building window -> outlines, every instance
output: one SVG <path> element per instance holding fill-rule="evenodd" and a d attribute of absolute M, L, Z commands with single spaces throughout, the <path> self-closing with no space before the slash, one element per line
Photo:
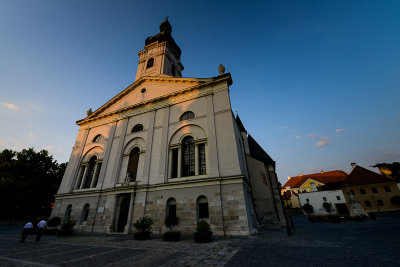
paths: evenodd
<path fill-rule="evenodd" d="M 367 201 L 366 199 L 365 204 L 367 207 L 371 207 L 371 203 L 368 199 Z"/>
<path fill-rule="evenodd" d="M 172 65 L 171 69 L 172 75 L 173 76 L 177 75 L 176 74 L 176 70 L 175 65 Z"/>
<path fill-rule="evenodd" d="M 176 200 L 173 198 L 169 198 L 167 202 L 166 209 L 166 213 L 167 217 L 169 215 L 175 215 L 176 217 Z"/>
<path fill-rule="evenodd" d="M 360 189 L 360 193 L 362 194 L 366 194 L 366 193 L 365 189 Z"/>
<path fill-rule="evenodd" d="M 195 117 L 194 113 L 190 111 L 186 111 L 188 112 L 183 113 L 180 118 L 180 121 L 191 119 Z"/>
<path fill-rule="evenodd" d="M 92 142 L 98 142 L 102 140 L 103 140 L 103 136 L 100 134 L 98 135 L 96 135 L 93 140 Z"/>
<path fill-rule="evenodd" d="M 372 192 L 374 193 L 378 193 L 378 192 L 377 188 L 373 187 L 372 189 L 371 187 Z"/>
<path fill-rule="evenodd" d="M 385 188 L 384 186 L 385 192 L 391 192 L 391 190 L 389 186 L 385 186 Z"/>
<path fill-rule="evenodd" d="M 147 62 L 147 66 L 146 67 L 147 69 L 153 67 L 154 63 L 154 58 L 150 58 Z"/>
<path fill-rule="evenodd" d="M 198 219 L 204 219 L 209 218 L 208 200 L 207 199 L 205 196 L 199 196 L 197 200 L 197 214 Z"/>
<path fill-rule="evenodd" d="M 136 181 L 137 176 L 137 172 L 139 160 L 139 156 L 140 150 L 138 147 L 134 147 L 131 151 L 129 157 L 128 167 L 127 172 L 127 177 L 130 182 Z"/>
<path fill-rule="evenodd" d="M 83 163 L 80 168 L 77 181 L 75 188 L 78 189 L 82 189 L 93 188 L 97 186 L 98 179 L 100 171 L 102 165 L 102 161 L 98 160 L 96 156 L 92 156 L 89 161 L 88 163 Z"/>
<path fill-rule="evenodd" d="M 81 220 L 81 224 L 82 224 L 87 221 L 89 212 L 90 205 L 88 204 L 86 204 L 83 209 L 82 212 Z"/>
<path fill-rule="evenodd" d="M 177 148 L 173 148 L 175 149 L 172 149 L 171 157 L 172 157 L 171 175 L 171 178 L 175 178 L 178 177 L 178 157 L 179 149 Z"/>
<path fill-rule="evenodd" d="M 143 88 L 143 90 L 142 88 L 140 92 L 143 94 L 148 90 L 145 88 Z"/>
<path fill-rule="evenodd" d="M 182 144 L 182 177 L 195 175 L 195 146 L 193 137 L 189 136 L 188 136 L 183 139 Z"/>
<path fill-rule="evenodd" d="M 323 197 L 323 201 L 326 202 L 327 201 L 326 197 Z"/>
<path fill-rule="evenodd" d="M 142 124 L 138 124 L 136 125 L 132 128 L 131 134 L 132 133 L 143 131 L 143 129 L 144 129 Z"/>
<path fill-rule="evenodd" d="M 310 202 L 309 198 L 306 198 L 306 202 L 309 203 Z"/>
<path fill-rule="evenodd" d="M 337 200 L 341 200 L 340 196 L 336 196 Z"/>
<path fill-rule="evenodd" d="M 203 143 L 198 145 L 198 161 L 199 171 L 199 175 L 203 175 L 206 174 L 206 163 L 205 148 L 205 144 Z"/>
<path fill-rule="evenodd" d="M 378 205 L 380 206 L 384 206 L 384 202 L 381 200 L 377 200 Z"/>
<path fill-rule="evenodd" d="M 64 219 L 66 219 L 70 218 L 72 210 L 72 205 L 68 205 L 65 212 L 64 217 Z"/>

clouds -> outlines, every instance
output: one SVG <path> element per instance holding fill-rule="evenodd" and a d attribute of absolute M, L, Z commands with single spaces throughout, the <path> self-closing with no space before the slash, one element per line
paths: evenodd
<path fill-rule="evenodd" d="M 336 129 L 336 133 L 340 133 L 344 131 L 344 129 Z"/>
<path fill-rule="evenodd" d="M 327 136 L 322 136 L 312 133 L 308 134 L 308 136 L 309 136 L 317 140 L 317 142 L 313 145 L 317 147 L 322 147 L 326 146 L 330 144 L 330 138 Z"/>
<path fill-rule="evenodd" d="M 11 109 L 16 111 L 20 111 L 20 110 L 15 104 L 9 103 L 0 103 L 0 105 L 1 105 L 9 109 Z"/>

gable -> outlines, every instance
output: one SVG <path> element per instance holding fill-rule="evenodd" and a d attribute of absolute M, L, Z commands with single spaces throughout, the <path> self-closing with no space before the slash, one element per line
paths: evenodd
<path fill-rule="evenodd" d="M 315 183 L 315 184 L 317 187 L 325 184 L 323 183 L 322 183 L 316 180 L 312 179 L 309 178 L 300 185 L 300 190 L 302 190 L 306 188 L 311 188 L 311 183 Z"/>
<path fill-rule="evenodd" d="M 117 95 L 84 119 L 77 122 L 78 123 L 88 119 L 92 119 L 117 112 L 118 111 L 125 108 L 143 103 L 147 103 L 162 97 L 174 94 L 186 89 L 190 90 L 190 88 L 196 87 L 211 80 L 209 79 L 183 78 L 168 77 L 144 77 L 129 86 Z"/>

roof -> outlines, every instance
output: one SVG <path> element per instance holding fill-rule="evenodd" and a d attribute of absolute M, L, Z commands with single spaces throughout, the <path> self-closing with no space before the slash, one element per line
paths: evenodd
<path fill-rule="evenodd" d="M 356 166 L 349 175 L 346 184 L 350 186 L 373 184 L 383 183 L 394 182 L 393 179 L 388 178 L 385 176 L 374 172 L 364 168 L 360 166 Z"/>
<path fill-rule="evenodd" d="M 244 132 L 248 133 L 247 132 L 238 114 L 235 119 L 235 120 L 240 131 L 240 132 Z"/>
<path fill-rule="evenodd" d="M 334 170 L 334 171 L 323 172 L 304 175 L 292 177 L 283 185 L 283 189 L 289 186 L 292 188 L 298 188 L 308 179 L 312 179 L 319 182 L 324 184 L 331 183 L 343 182 L 347 179 L 348 175 L 346 172 L 338 170 Z"/>
<path fill-rule="evenodd" d="M 248 141 L 250 152 L 250 156 L 262 162 L 266 165 L 268 164 L 272 164 L 275 165 L 275 162 L 254 139 L 251 135 L 248 135 Z"/>

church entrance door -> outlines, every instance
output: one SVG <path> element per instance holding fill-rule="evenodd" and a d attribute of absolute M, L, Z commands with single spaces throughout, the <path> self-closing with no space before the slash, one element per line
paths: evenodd
<path fill-rule="evenodd" d="M 117 232 L 124 232 L 124 229 L 127 223 L 128 215 L 129 212 L 130 196 L 123 196 L 121 201 L 120 203 L 118 220 L 117 225 Z"/>

